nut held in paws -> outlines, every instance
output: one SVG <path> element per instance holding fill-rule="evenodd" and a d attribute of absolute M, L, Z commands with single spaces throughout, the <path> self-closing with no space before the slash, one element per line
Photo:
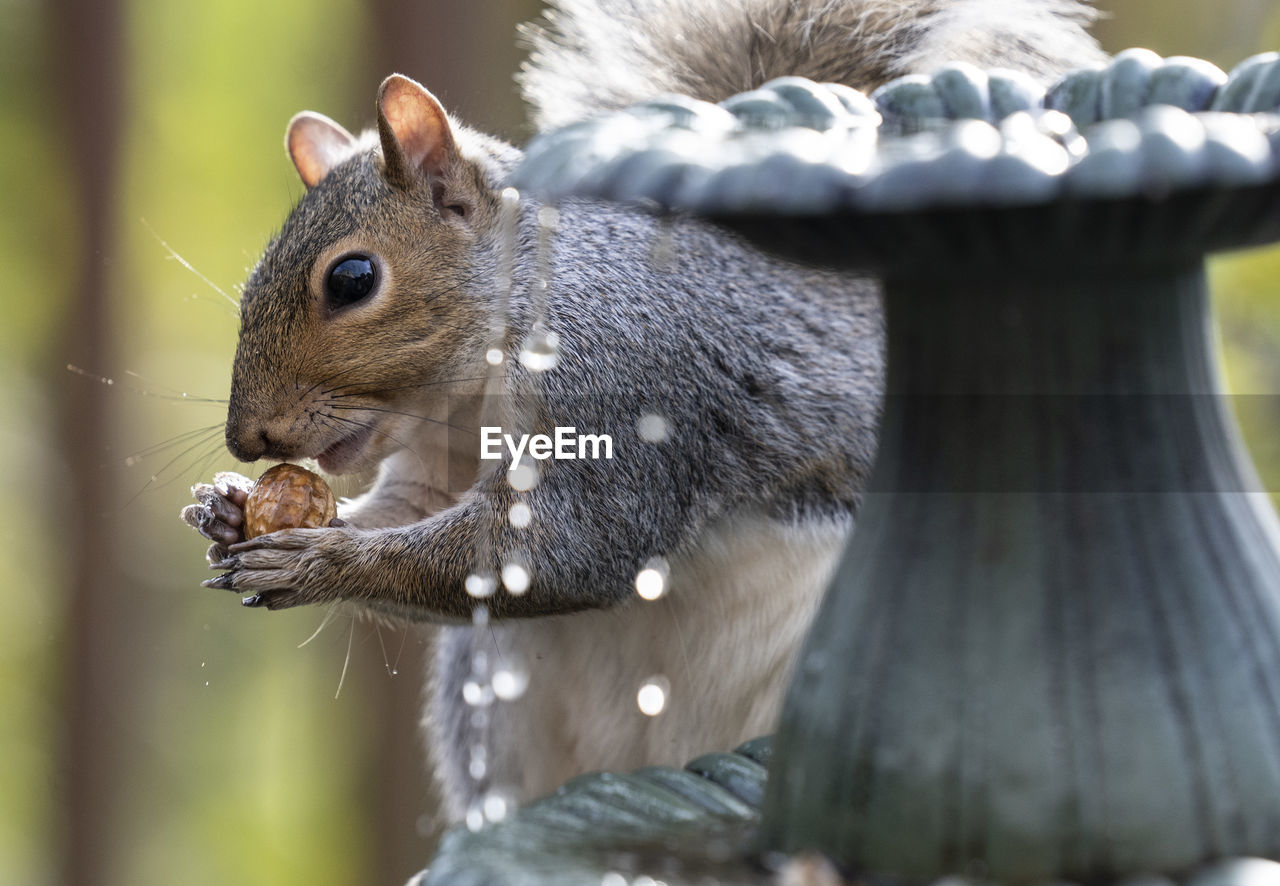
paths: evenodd
<path fill-rule="evenodd" d="M 244 507 L 244 533 L 246 540 L 284 529 L 326 527 L 336 516 L 336 501 L 331 489 L 322 477 L 297 465 L 282 463 L 271 468 L 261 475 L 251 489 Z"/>

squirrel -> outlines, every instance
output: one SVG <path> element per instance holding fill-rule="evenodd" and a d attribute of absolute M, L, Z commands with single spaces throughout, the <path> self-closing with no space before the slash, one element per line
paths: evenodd
<path fill-rule="evenodd" d="M 240 592 L 246 604 L 274 609 L 333 601 L 440 625 L 424 726 L 449 820 L 459 820 L 487 783 L 529 800 L 583 771 L 675 763 L 771 731 L 798 645 L 849 534 L 872 463 L 883 380 L 881 314 L 875 282 L 767 258 L 721 229 L 693 218 L 664 223 L 639 208 L 564 200 L 550 251 L 540 250 L 539 207 L 526 200 L 513 213 L 502 192 L 521 151 L 455 121 L 422 85 L 393 74 L 377 92 L 376 128 L 357 137 L 319 113 L 303 112 L 289 123 L 285 145 L 306 190 L 244 285 L 226 428 L 227 447 L 239 461 L 315 459 L 328 474 L 378 470 L 370 491 L 342 505 L 331 527 L 277 532 L 245 541 L 242 529 L 247 480 L 231 473 L 197 487 L 183 518 L 213 542 L 207 558 L 222 574 L 204 584 Z M 1078 0 L 554 0 L 541 21 L 524 32 L 531 54 L 519 78 L 538 128 L 549 128 L 674 91 L 715 102 L 785 74 L 870 90 L 893 78 L 955 61 L 1016 69 L 1044 78 L 1103 58 L 1086 29 L 1093 13 Z M 612 457 L 540 461 L 533 488 L 514 489 L 510 446 L 498 460 L 480 458 L 484 434 L 506 421 L 505 432 L 568 428 L 612 439 Z M 473 717 L 463 691 L 479 657 L 524 659 L 532 674 L 523 696 Z M 555 368 L 540 372 L 517 359 L 523 341 L 540 328 L 559 338 Z M 646 718 L 636 710 L 636 687 L 651 674 L 669 680 L 666 713 Z M 636 595 L 636 575 L 659 556 L 666 594 L 652 603 Z M 488 359 L 495 329 L 504 329 L 499 396 Z M 637 426 L 655 415 L 665 433 L 653 436 Z M 487 747 L 479 780 L 471 748 Z M 666 257 L 655 262 L 652 243 L 666 237 Z M 489 621 L 483 630 L 471 625 L 477 605 Z"/>

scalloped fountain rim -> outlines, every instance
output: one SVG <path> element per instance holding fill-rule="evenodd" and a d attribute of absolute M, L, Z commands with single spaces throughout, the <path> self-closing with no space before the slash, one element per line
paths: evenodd
<path fill-rule="evenodd" d="M 1253 56 L 1227 74 L 1208 62 L 1133 49 L 1118 54 L 1106 68 L 1071 73 L 1046 90 L 1024 74 L 952 64 L 929 76 L 911 75 L 888 83 L 869 97 L 848 87 L 787 77 L 714 105 L 673 95 L 536 137 L 512 183 L 543 198 L 590 197 L 710 214 L 758 213 L 807 215 L 837 212 L 878 213 L 961 206 L 980 207 L 1027 206 L 1063 198 L 1090 199 L 1160 198 L 1178 190 L 1262 186 L 1280 180 L 1280 52 Z"/>

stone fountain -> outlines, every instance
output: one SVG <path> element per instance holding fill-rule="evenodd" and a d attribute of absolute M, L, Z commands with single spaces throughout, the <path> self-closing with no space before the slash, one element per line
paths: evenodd
<path fill-rule="evenodd" d="M 1072 74 L 1046 91 L 1020 75 L 956 67 L 892 82 L 872 95 L 789 78 L 714 105 L 674 97 L 551 133 L 533 142 L 515 183 L 547 200 L 581 197 L 640 202 L 713 218 L 759 245 L 802 262 L 874 272 L 882 278 L 888 319 L 888 386 L 879 456 L 854 537 L 803 650 L 777 736 L 673 769 L 585 776 L 480 833 L 451 832 L 424 880 L 430 884 L 770 883 L 787 859 L 812 853 L 848 876 L 876 882 L 922 883 L 953 875 L 1001 883 L 1120 882 L 1142 874 L 1199 884 L 1279 884 L 1280 824 L 1280 525 L 1239 443 L 1217 376 L 1204 267 L 1207 252 L 1280 239 L 1280 55 L 1256 56 L 1227 75 L 1205 62 L 1129 50 L 1103 69 Z"/>

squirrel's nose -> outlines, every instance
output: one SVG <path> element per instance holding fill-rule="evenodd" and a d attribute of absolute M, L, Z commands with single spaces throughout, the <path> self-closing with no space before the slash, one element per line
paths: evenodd
<path fill-rule="evenodd" d="M 287 458 L 292 456 L 291 448 L 285 445 L 283 429 L 278 427 L 273 428 L 273 421 L 260 421 L 233 410 L 228 416 L 225 431 L 226 445 L 231 454 L 239 460 L 245 462 L 253 462 L 263 458 Z"/>
<path fill-rule="evenodd" d="M 262 459 L 272 444 L 267 432 L 264 428 L 244 428 L 229 420 L 226 429 L 226 444 L 228 449 L 237 460 L 244 462 L 253 462 Z"/>

